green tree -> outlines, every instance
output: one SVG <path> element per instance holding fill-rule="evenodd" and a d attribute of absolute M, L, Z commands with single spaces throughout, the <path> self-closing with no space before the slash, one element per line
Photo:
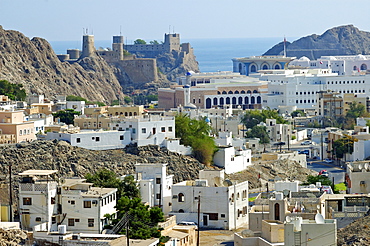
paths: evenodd
<path fill-rule="evenodd" d="M 142 39 L 136 39 L 134 42 L 134 44 L 146 44 L 146 41 Z"/>
<path fill-rule="evenodd" d="M 366 111 L 366 107 L 362 104 L 360 104 L 355 101 L 350 104 L 350 108 L 347 112 L 345 118 L 346 122 L 345 123 L 345 128 L 353 129 L 353 128 L 355 124 L 356 118 L 360 117 L 364 117 L 368 116 L 368 113 Z"/>
<path fill-rule="evenodd" d="M 205 118 L 199 119 L 201 120 L 192 119 L 188 116 L 184 114 L 178 114 L 175 118 L 175 134 L 177 138 L 180 138 L 180 143 L 192 147 L 194 157 L 199 161 L 207 165 L 211 163 L 214 154 L 217 149 L 215 144 L 213 138 L 209 136 L 212 129 L 210 125 L 205 121 Z"/>
<path fill-rule="evenodd" d="M 152 40 L 151 42 L 150 40 L 150 44 L 155 44 L 156 45 L 160 43 L 156 40 Z"/>
<path fill-rule="evenodd" d="M 124 193 L 124 188 L 123 183 L 118 177 L 116 173 L 107 169 L 102 169 L 96 172 L 97 173 L 91 174 L 89 173 L 85 175 L 87 182 L 92 183 L 97 187 L 108 188 L 117 188 L 117 199 L 119 199 Z"/>
<path fill-rule="evenodd" d="M 279 115 L 277 110 L 273 110 L 269 109 L 257 110 L 258 109 L 254 110 L 247 110 L 244 114 L 241 120 L 241 121 L 246 127 L 248 129 L 252 128 L 261 122 L 266 122 L 266 119 L 276 119 L 277 124 L 286 124 L 287 122 L 283 117 Z"/>
<path fill-rule="evenodd" d="M 308 175 L 306 181 L 301 184 L 305 185 L 316 184 L 317 182 L 321 182 L 321 184 L 327 186 L 331 186 L 334 192 L 334 187 L 332 181 L 327 177 L 320 175 Z"/>
<path fill-rule="evenodd" d="M 305 114 L 302 110 L 296 110 L 292 112 L 291 115 L 293 118 L 296 117 L 306 116 L 306 112 Z"/>
<path fill-rule="evenodd" d="M 264 151 L 265 153 L 266 144 L 270 143 L 270 139 L 265 126 L 257 126 L 257 125 L 253 127 L 252 128 L 251 130 L 247 132 L 247 137 L 250 138 L 260 138 L 259 143 L 264 145 Z"/>
<path fill-rule="evenodd" d="M 13 100 L 17 100 L 24 101 L 26 97 L 27 96 L 22 84 L 15 84 L 11 83 L 6 80 L 0 80 L 0 95 L 4 95 L 9 97 L 9 99 Z"/>
<path fill-rule="evenodd" d="M 133 101 L 132 100 L 129 96 L 125 96 L 124 98 L 124 102 L 127 104 L 129 104 Z"/>
<path fill-rule="evenodd" d="M 55 118 L 59 118 L 60 122 L 63 122 L 68 125 L 71 124 L 73 125 L 74 123 L 74 116 L 76 115 L 80 115 L 81 113 L 72 109 L 67 109 L 65 110 L 61 110 L 57 112 L 52 114 L 54 117 Z"/>
<path fill-rule="evenodd" d="M 352 153 L 353 151 L 354 142 L 357 141 L 355 138 L 349 135 L 345 135 L 345 137 L 343 138 L 338 139 L 333 142 L 333 152 L 337 158 L 343 158 L 346 153 Z"/>

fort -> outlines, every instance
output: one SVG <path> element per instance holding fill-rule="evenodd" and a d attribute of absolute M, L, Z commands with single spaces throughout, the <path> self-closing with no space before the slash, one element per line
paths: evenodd
<path fill-rule="evenodd" d="M 189 43 L 180 44 L 180 34 L 165 34 L 163 43 L 159 44 L 144 44 L 124 45 L 124 36 L 113 36 L 112 49 L 109 48 L 96 50 L 94 44 L 94 35 L 83 35 L 82 50 L 74 49 L 68 49 L 66 54 L 58 55 L 59 61 L 73 63 L 78 60 L 97 55 L 101 57 L 109 64 L 117 68 L 121 71 L 121 77 L 128 78 L 129 81 L 121 82 L 121 84 L 130 84 L 135 87 L 139 87 L 146 83 L 153 82 L 157 82 L 159 78 L 158 71 L 157 57 L 163 55 L 174 55 L 177 59 L 169 70 L 171 70 L 188 61 L 189 57 L 194 58 L 193 50 Z M 165 73 L 167 71 L 161 71 Z"/>

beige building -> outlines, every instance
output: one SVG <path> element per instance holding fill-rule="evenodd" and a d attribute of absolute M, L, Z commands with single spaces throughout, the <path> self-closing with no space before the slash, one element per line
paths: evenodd
<path fill-rule="evenodd" d="M 53 104 L 51 103 L 33 103 L 35 104 L 31 104 L 31 107 L 25 110 L 29 115 L 34 114 L 43 114 L 48 115 L 52 113 L 52 108 Z"/>
<path fill-rule="evenodd" d="M 140 106 L 114 106 L 108 107 L 106 108 L 107 112 L 107 115 L 112 116 L 138 116 L 143 114 L 144 112 L 144 107 L 143 105 L 138 105 Z"/>
<path fill-rule="evenodd" d="M 0 111 L 0 136 L 2 136 L 3 141 L 8 141 L 8 143 L 11 143 L 25 141 L 31 141 L 36 139 L 34 131 L 34 121 L 27 122 L 29 121 L 24 121 L 24 115 L 23 111 Z"/>
<path fill-rule="evenodd" d="M 185 94 L 190 94 L 189 98 L 189 102 L 197 107 L 206 109 L 218 107 L 224 107 L 224 105 L 232 105 L 232 108 L 238 108 L 239 106 L 243 109 L 258 109 L 262 108 L 263 96 L 268 92 L 267 81 L 261 81 L 257 78 L 253 78 L 245 76 L 229 77 L 228 76 L 210 77 L 208 73 L 202 73 L 198 74 L 193 74 L 185 86 L 183 81 L 178 85 L 168 88 L 158 88 L 158 103 L 160 108 L 170 109 L 171 108 L 175 108 L 181 105 L 186 107 L 186 101 Z M 197 81 L 193 81 L 195 76 Z"/>

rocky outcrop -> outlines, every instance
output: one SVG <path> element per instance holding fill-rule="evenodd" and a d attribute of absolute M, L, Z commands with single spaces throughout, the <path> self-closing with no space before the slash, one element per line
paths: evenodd
<path fill-rule="evenodd" d="M 199 68 L 198 63 L 195 56 L 192 52 L 187 53 L 183 52 L 172 51 L 172 53 L 167 53 L 160 55 L 156 57 L 157 61 L 157 65 L 160 71 L 166 75 L 167 79 L 171 81 L 175 81 L 177 76 L 186 74 L 186 72 L 190 71 L 199 72 Z"/>
<path fill-rule="evenodd" d="M 19 32 L 10 30 L 4 30 L 0 25 L 0 80 L 7 80 L 12 83 L 18 83 L 23 84 L 27 93 L 32 93 L 43 94 L 50 99 L 59 94 L 66 95 L 78 95 L 93 101 L 101 101 L 109 103 L 118 97 L 122 89 L 120 84 L 115 75 L 120 72 L 115 68 L 107 64 L 105 60 L 98 56 L 87 57 L 72 64 L 60 61 L 47 41 L 41 38 L 36 37 L 31 40 Z"/>
<path fill-rule="evenodd" d="M 362 31 L 352 25 L 346 25 L 333 28 L 328 30 L 321 35 L 314 34 L 306 37 L 301 38 L 291 43 L 287 42 L 286 45 L 286 55 L 290 57 L 300 57 L 305 56 L 311 59 L 316 59 L 321 56 L 348 55 L 356 55 L 361 54 L 366 55 L 370 54 L 370 32 Z M 276 45 L 262 55 L 283 55 L 284 49 L 283 42 Z"/>
<path fill-rule="evenodd" d="M 338 240 L 337 241 L 337 245 L 343 246 L 348 245 L 360 246 L 361 245 L 370 245 L 370 239 L 368 235 L 369 235 L 370 231 L 370 216 L 366 216 L 357 220 L 353 222 L 347 226 L 339 230 L 338 231 L 337 236 Z"/>
<path fill-rule="evenodd" d="M 7 230 L 0 228 L 0 246 L 10 246 L 23 245 L 26 239 L 27 239 L 27 235 L 26 232 L 19 229 L 11 229 Z"/>

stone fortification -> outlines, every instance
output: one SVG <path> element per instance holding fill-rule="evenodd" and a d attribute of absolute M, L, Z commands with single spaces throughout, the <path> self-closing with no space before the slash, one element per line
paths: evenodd
<path fill-rule="evenodd" d="M 366 55 L 370 54 L 370 32 L 361 31 L 352 25 L 346 25 L 333 28 L 328 30 L 321 35 L 314 34 L 306 37 L 301 38 L 291 43 L 287 42 L 286 45 L 286 55 L 289 57 L 299 57 L 305 56 L 313 60 L 314 60 L 322 56 L 349 55 L 356 55 L 361 54 Z M 264 55 L 283 55 L 284 51 L 284 43 L 282 42 L 269 49 Z"/>
<path fill-rule="evenodd" d="M 0 80 L 7 80 L 12 83 L 22 83 L 27 93 L 43 94 L 49 98 L 59 94 L 70 95 L 77 95 L 95 101 L 101 101 L 109 103 L 117 97 L 122 88 L 115 75 L 118 69 L 109 66 L 105 60 L 98 56 L 94 55 L 90 55 L 71 64 L 66 62 L 61 62 L 56 55 L 48 42 L 44 39 L 35 37 L 31 40 L 18 31 L 4 30 L 0 25 Z M 85 54 L 89 53 L 94 54 L 94 51 L 89 46 Z"/>

